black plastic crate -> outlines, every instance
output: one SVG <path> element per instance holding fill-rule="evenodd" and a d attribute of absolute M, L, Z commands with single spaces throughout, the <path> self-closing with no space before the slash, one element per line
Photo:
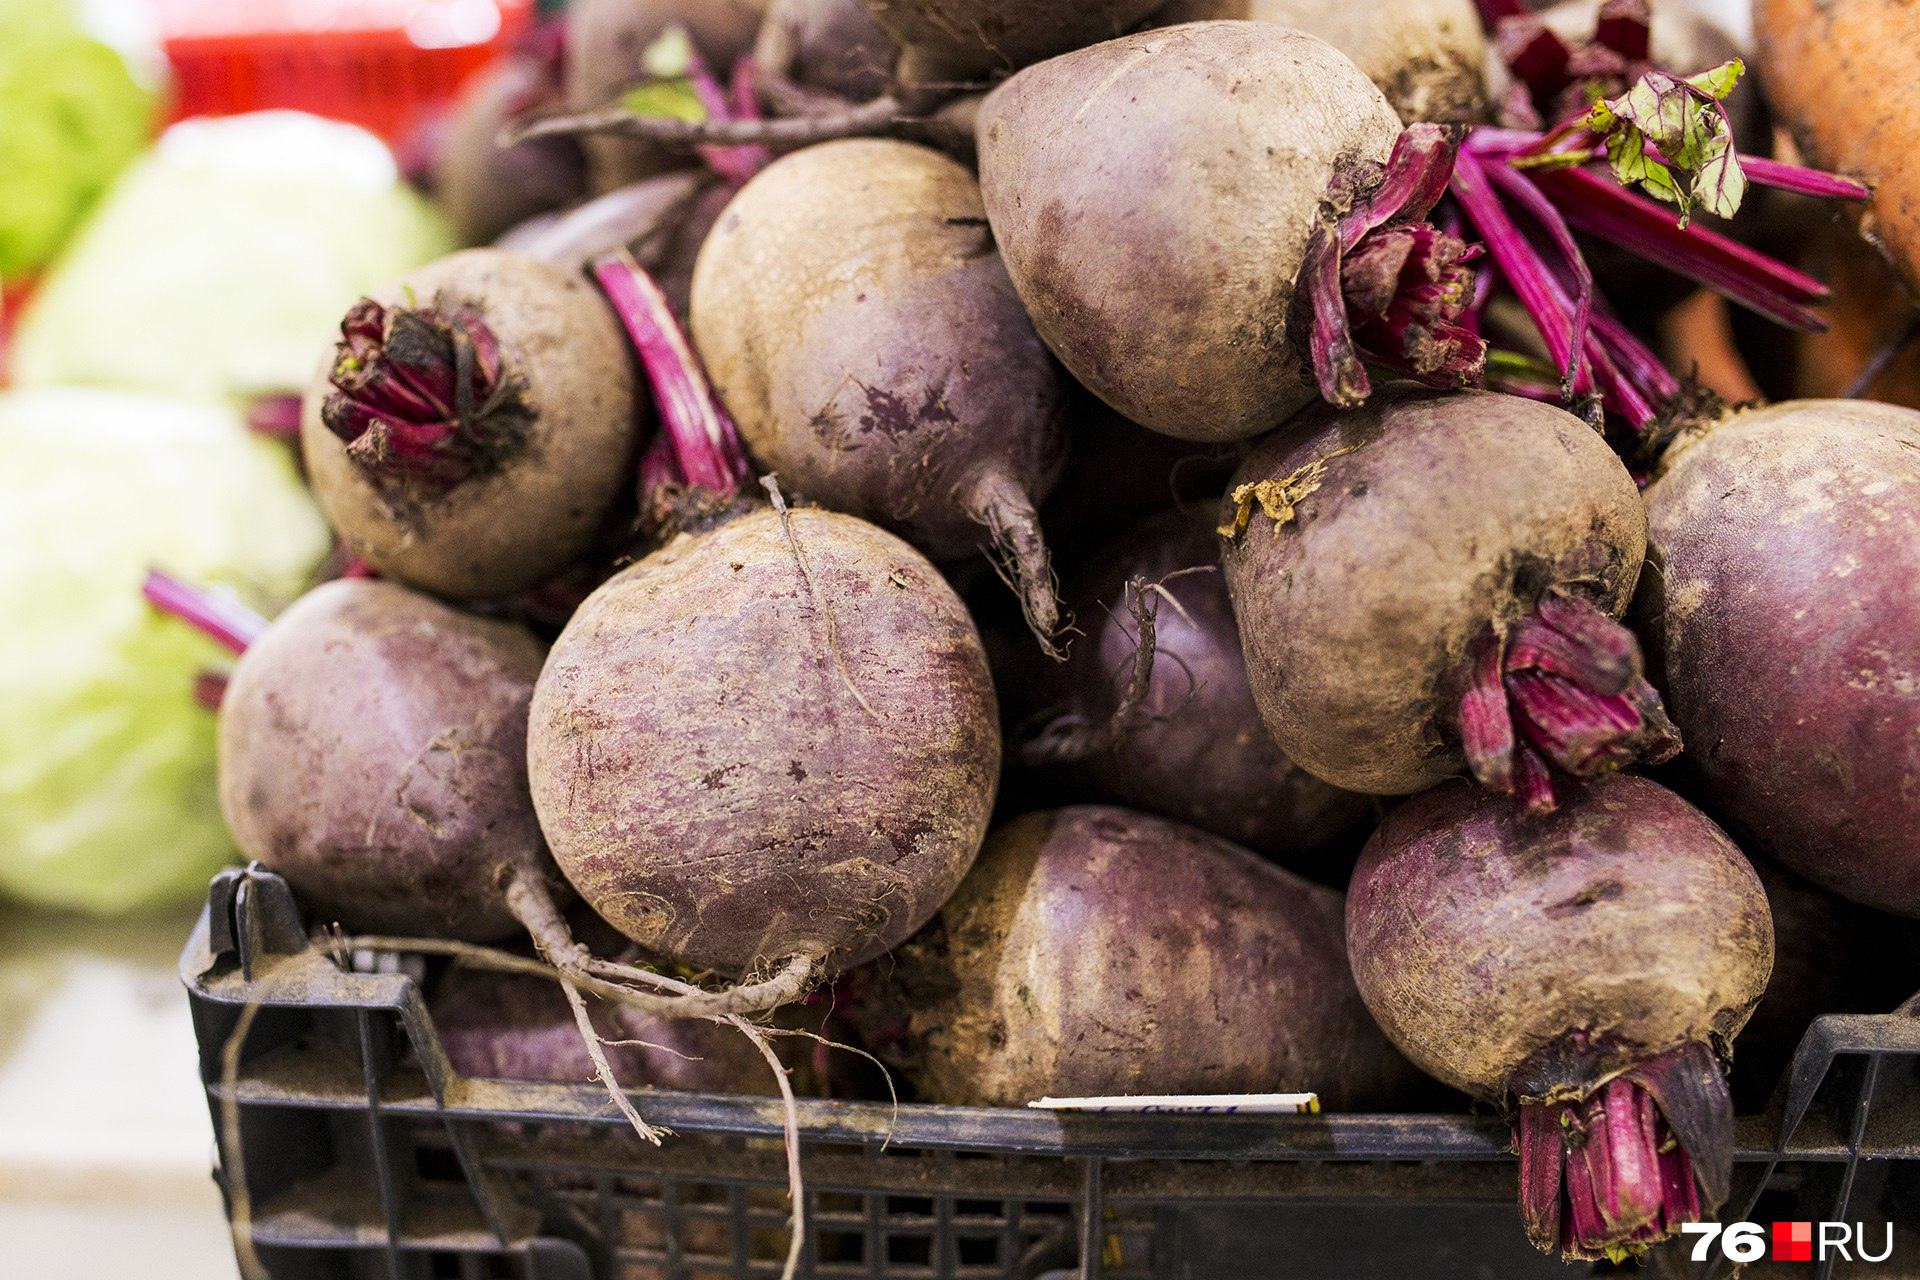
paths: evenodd
<path fill-rule="evenodd" d="M 598 1087 L 467 1079 L 451 1071 L 427 1012 L 419 958 L 382 956 L 369 972 L 346 968 L 308 940 L 285 882 L 258 869 L 222 874 L 182 959 L 215 1126 L 237 1115 L 251 1237 L 274 1280 L 740 1280 L 780 1276 L 787 1217 L 781 1111 L 775 1099 L 634 1089 L 642 1114 L 675 1133 L 660 1150 L 638 1140 Z M 800 1108 L 809 1229 L 802 1275 L 822 1280 L 1330 1280 L 1379 1276 L 1507 1280 L 1582 1274 L 1530 1249 L 1515 1208 L 1516 1172 L 1503 1122 L 1470 1115 L 1105 1116 L 802 1099 Z M 1726 1218 L 1920 1223 L 1920 996 L 1892 1015 L 1822 1017 L 1811 1027 L 1767 1113 L 1739 1119 L 1735 1190 Z M 223 1051 L 249 1005 L 256 1005 L 231 1093 L 223 1083 Z M 1670 1250 L 1660 1275 L 1707 1275 Z M 1896 1256 L 1884 1276 L 1920 1274 L 1920 1259 Z M 232 1211 L 235 1169 L 218 1173 Z"/>

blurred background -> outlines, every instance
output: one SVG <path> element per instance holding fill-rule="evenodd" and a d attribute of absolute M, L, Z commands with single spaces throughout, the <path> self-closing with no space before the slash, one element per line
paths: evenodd
<path fill-rule="evenodd" d="M 213 795 L 213 718 L 202 705 L 228 654 L 146 607 L 139 590 L 149 568 L 164 567 L 270 609 L 293 597 L 334 552 L 297 475 L 290 413 L 346 308 L 367 288 L 453 248 L 464 234 L 423 195 L 457 101 L 541 50 L 543 10 L 531 0 L 0 0 L 0 616 L 7 619 L 0 662 L 0 1232 L 7 1274 L 44 1280 L 217 1280 L 237 1273 L 211 1169 L 212 1140 L 177 960 L 211 873 L 234 858 Z"/>

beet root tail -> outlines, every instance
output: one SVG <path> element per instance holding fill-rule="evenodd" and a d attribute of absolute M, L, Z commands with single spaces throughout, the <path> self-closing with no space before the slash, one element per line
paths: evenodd
<path fill-rule="evenodd" d="M 1644 678 L 1638 644 L 1630 631 L 1587 600 L 1554 590 L 1504 640 L 1490 625 L 1468 654 L 1465 686 L 1457 707 L 1457 730 L 1472 774 L 1483 786 L 1515 796 L 1530 813 L 1547 813 L 1557 807 L 1556 776 L 1588 779 L 1635 762 L 1662 763 L 1679 752 L 1682 743 L 1656 692 Z"/>
<path fill-rule="evenodd" d="M 1048 657 L 1064 662 L 1065 654 L 1055 641 L 1063 626 L 1055 575 L 1033 501 L 1014 479 L 998 472 L 987 474 L 975 485 L 964 509 L 991 534 L 991 556 L 998 572 L 1020 599 L 1024 619 Z"/>

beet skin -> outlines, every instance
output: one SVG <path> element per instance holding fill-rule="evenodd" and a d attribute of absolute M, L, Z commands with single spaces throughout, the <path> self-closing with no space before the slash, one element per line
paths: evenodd
<path fill-rule="evenodd" d="M 1523 753 L 1538 750 L 1576 770 L 1608 767 L 1612 757 L 1582 760 L 1547 733 L 1505 726 L 1505 750 L 1468 755 L 1463 690 L 1475 681 L 1477 645 L 1518 663 L 1534 618 L 1564 601 L 1578 607 L 1585 651 L 1575 669 L 1606 666 L 1609 683 L 1579 677 L 1610 699 L 1644 685 L 1631 635 L 1613 623 L 1633 592 L 1644 554 L 1645 514 L 1632 478 L 1598 434 L 1573 415 L 1538 402 L 1483 392 L 1433 392 L 1395 383 L 1356 411 L 1313 410 L 1263 442 L 1243 464 L 1225 507 L 1223 568 L 1234 606 L 1254 697 L 1275 740 L 1294 762 L 1340 787 L 1378 794 L 1413 793 L 1473 764 L 1487 785 L 1531 795 Z M 1534 675 L 1496 662 L 1490 695 L 1534 696 Z"/>
<path fill-rule="evenodd" d="M 1381 92 L 1341 53 L 1311 36 L 1263 22 L 1209 22 L 1166 28 L 1094 46 L 1025 69 L 992 92 L 981 107 L 977 132 L 982 192 L 995 239 L 1040 335 L 1082 383 L 1135 422 L 1183 439 L 1241 440 L 1265 432 L 1318 397 L 1306 336 L 1293 302 L 1316 217 L 1335 180 L 1364 162 L 1385 163 L 1402 128 Z"/>
<path fill-rule="evenodd" d="M 1644 619 L 1649 653 L 1664 670 L 1668 706 L 1693 748 L 1689 755 L 1707 804 L 1760 850 L 1835 892 L 1879 909 L 1920 917 L 1920 557 L 1920 412 L 1864 401 L 1800 401 L 1737 414 L 1674 446 L 1647 497 L 1653 564 Z"/>
<path fill-rule="evenodd" d="M 1065 693 L 1052 710 L 1087 728 L 1109 724 L 1132 678 L 1138 628 L 1128 606 L 1130 582 L 1158 583 L 1167 596 L 1152 594 L 1156 651 L 1148 695 L 1118 743 L 1072 766 L 1073 775 L 1110 801 L 1200 827 L 1283 863 L 1360 828 L 1372 811 L 1372 801 L 1324 782 L 1292 763 L 1272 740 L 1255 706 L 1224 580 L 1218 569 L 1219 542 L 1210 520 L 1178 509 L 1151 518 L 1104 550 L 1070 585 L 1067 598 L 1082 631 L 1066 667 L 1055 674 Z"/>

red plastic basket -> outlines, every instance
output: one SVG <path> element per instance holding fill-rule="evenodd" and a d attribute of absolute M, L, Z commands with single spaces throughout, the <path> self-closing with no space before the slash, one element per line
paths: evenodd
<path fill-rule="evenodd" d="M 174 118 L 280 108 L 301 110 L 366 126 L 393 143 L 405 140 L 451 100 L 467 77 L 514 41 L 533 19 L 534 0 L 154 0 L 162 41 L 176 76 Z"/>

